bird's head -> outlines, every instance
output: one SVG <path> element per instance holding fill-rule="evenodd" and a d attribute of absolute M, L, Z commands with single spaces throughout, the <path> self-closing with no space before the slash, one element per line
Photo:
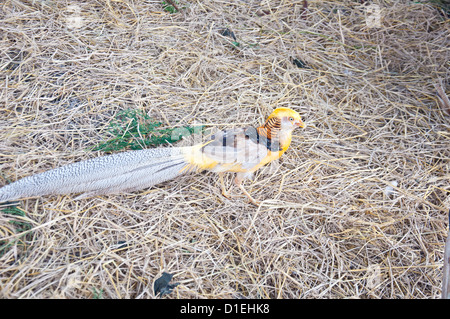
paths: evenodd
<path fill-rule="evenodd" d="M 304 124 L 299 113 L 289 108 L 279 107 L 272 112 L 267 119 L 266 123 L 269 123 L 271 119 L 277 119 L 280 124 L 280 130 L 291 131 L 298 127 L 304 128 Z"/>

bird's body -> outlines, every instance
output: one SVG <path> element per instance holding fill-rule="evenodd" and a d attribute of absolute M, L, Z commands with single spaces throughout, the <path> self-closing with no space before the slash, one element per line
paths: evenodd
<path fill-rule="evenodd" d="M 82 193 L 78 198 L 143 189 L 177 177 L 185 173 L 206 170 L 218 173 L 220 178 L 223 195 L 228 196 L 223 181 L 223 172 L 237 172 L 235 181 L 238 186 L 253 203 L 257 203 L 242 186 L 243 179 L 249 177 L 257 170 L 268 163 L 279 158 L 288 148 L 291 142 L 292 132 L 295 127 L 303 127 L 303 123 L 298 113 L 288 108 L 278 108 L 269 117 L 263 126 L 256 128 L 249 127 L 224 131 L 214 135 L 209 141 L 192 146 L 184 147 L 160 148 L 126 152 L 92 159 L 71 164 L 27 177 L 0 188 L 0 202 L 29 197 L 57 194 Z"/>

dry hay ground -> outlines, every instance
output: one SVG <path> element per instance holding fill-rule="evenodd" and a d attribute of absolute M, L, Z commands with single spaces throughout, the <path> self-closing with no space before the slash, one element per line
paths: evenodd
<path fill-rule="evenodd" d="M 309 1 L 305 10 L 302 1 L 180 1 L 181 13 L 164 12 L 161 1 L 115 0 L 107 1 L 5 0 L 0 6 L 0 88 L 0 184 L 68 163 L 102 155 L 88 150 L 108 137 L 106 129 L 111 118 L 122 109 L 138 108 L 170 127 L 199 123 L 222 129 L 238 125 L 257 125 L 276 107 L 294 107 L 302 113 L 308 128 L 296 131 L 292 146 L 276 167 L 261 173 L 245 184 L 251 195 L 265 202 L 256 209 L 233 187 L 234 199 L 222 198 L 216 175 L 204 174 L 184 177 L 141 192 L 76 200 L 71 196 L 51 196 L 20 201 L 25 217 L 0 214 L 0 236 L 9 246 L 0 258 L 0 297 L 9 298 L 154 298 L 153 283 L 164 271 L 174 274 L 173 281 L 181 284 L 165 298 L 438 298 L 441 292 L 443 247 L 447 233 L 447 212 L 450 206 L 449 166 L 450 118 L 436 96 L 436 84 L 446 89 L 449 76 L 449 25 L 446 11 L 436 3 L 404 1 L 378 1 L 380 20 L 359 1 Z M 27 235 L 14 229 L 19 221 L 31 225 Z M 224 33 L 224 27 L 235 33 L 236 40 Z"/>

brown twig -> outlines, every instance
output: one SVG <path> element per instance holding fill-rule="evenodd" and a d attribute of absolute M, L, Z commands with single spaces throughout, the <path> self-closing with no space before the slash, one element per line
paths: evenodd
<path fill-rule="evenodd" d="M 175 5 L 175 1 L 171 0 L 166 0 L 169 4 L 173 6 L 179 13 L 180 11 L 180 10 L 176 4 Z"/>
<path fill-rule="evenodd" d="M 303 0 L 303 2 L 300 16 L 302 19 L 306 19 L 306 13 L 308 9 L 308 4 L 307 0 Z"/>
<path fill-rule="evenodd" d="M 444 111 L 449 115 L 450 115 L 450 101 L 443 88 L 442 89 L 442 85 L 435 85 L 436 88 L 439 99 L 438 99 Z"/>

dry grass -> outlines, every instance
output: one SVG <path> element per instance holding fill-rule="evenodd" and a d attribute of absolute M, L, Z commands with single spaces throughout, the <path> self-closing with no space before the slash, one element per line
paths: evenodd
<path fill-rule="evenodd" d="M 109 121 L 118 111 L 129 108 L 140 108 L 169 127 L 199 123 L 223 129 L 235 125 L 257 125 L 276 107 L 294 107 L 302 113 L 308 128 L 296 132 L 293 143 L 275 171 L 264 172 L 245 185 L 253 196 L 265 202 L 257 209 L 243 197 L 223 199 L 215 174 L 187 176 L 143 192 L 75 201 L 72 196 L 44 197 L 20 202 L 26 217 L 0 214 L 0 236 L 12 245 L 0 258 L 0 298 L 154 298 L 152 283 L 165 271 L 174 274 L 173 281 L 181 284 L 166 298 L 435 298 L 440 297 L 444 246 L 447 233 L 447 215 L 450 205 L 450 118 L 436 94 L 436 84 L 448 92 L 449 64 L 449 18 L 434 4 L 379 0 L 381 18 L 379 27 L 366 24 L 366 8 L 357 1 L 308 1 L 308 9 L 303 13 L 303 1 L 179 1 L 183 13 L 171 14 L 162 10 L 161 1 L 105 1 L 7 0 L 0 5 L 0 184 L 68 163 L 101 155 L 86 150 L 104 140 Z M 29 236 L 17 233 L 11 220 L 25 221 L 33 227 Z M 232 38 L 219 34 L 224 27 L 234 31 L 240 46 L 234 47 Z M 295 67 L 290 58 L 306 61 L 309 69 Z M 392 193 L 385 190 L 395 181 Z"/>

